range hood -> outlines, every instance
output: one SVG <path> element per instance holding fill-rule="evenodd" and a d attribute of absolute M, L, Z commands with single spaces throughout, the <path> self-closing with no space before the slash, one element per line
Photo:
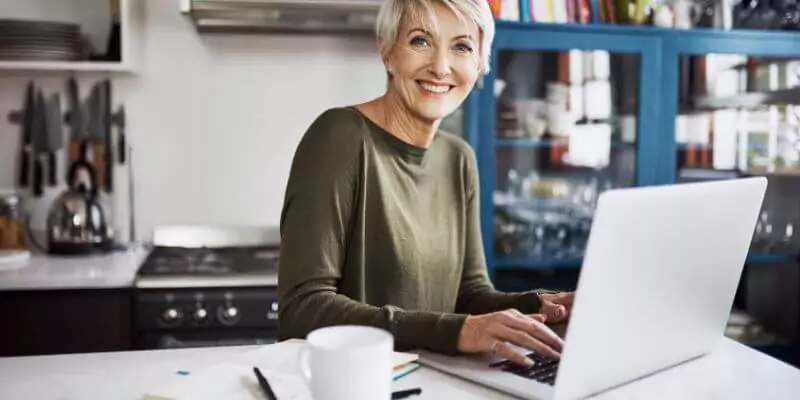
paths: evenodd
<path fill-rule="evenodd" d="M 183 0 L 182 11 L 191 17 L 199 32 L 315 32 L 338 33 L 369 33 L 373 31 L 381 0 Z"/>

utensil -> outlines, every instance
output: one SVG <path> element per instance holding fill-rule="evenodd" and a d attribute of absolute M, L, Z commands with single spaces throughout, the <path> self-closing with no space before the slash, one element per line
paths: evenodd
<path fill-rule="evenodd" d="M 315 400 L 337 400 L 341 399 L 356 400 L 389 399 L 391 395 L 393 360 L 393 338 L 391 334 L 381 329 L 365 326 L 335 326 L 318 329 L 310 333 L 307 338 L 308 346 L 302 349 L 299 356 L 300 369 L 304 378 L 308 381 Z"/>
<path fill-rule="evenodd" d="M 103 185 L 106 180 L 105 176 L 107 172 L 106 165 L 106 146 L 105 141 L 106 137 L 104 129 L 106 127 L 104 106 L 106 102 L 103 97 L 106 95 L 102 82 L 95 84 L 92 88 L 86 104 L 88 120 L 87 129 L 88 134 L 86 139 L 91 150 L 91 162 L 94 167 L 98 177 L 98 185 Z"/>
<path fill-rule="evenodd" d="M 25 103 L 23 111 L 22 132 L 22 139 L 19 170 L 19 186 L 22 188 L 28 187 L 30 183 L 30 167 L 32 159 L 32 142 L 35 100 L 35 87 L 32 81 L 27 86 L 25 97 Z"/>
<path fill-rule="evenodd" d="M 57 175 L 57 162 L 56 155 L 61 149 L 63 145 L 63 132 L 61 103 L 59 94 L 53 94 L 48 100 L 46 106 L 46 122 L 47 138 L 46 142 L 48 171 L 48 181 L 51 186 L 56 186 L 58 182 Z"/>
<path fill-rule="evenodd" d="M 103 141 L 104 151 L 103 167 L 105 168 L 104 179 L 101 183 L 109 194 L 113 192 L 113 183 L 114 149 L 111 129 L 112 121 L 112 111 L 111 107 L 112 93 L 111 81 L 107 79 L 102 82 L 101 110 Z"/>
<path fill-rule="evenodd" d="M 43 93 L 37 89 L 35 101 L 32 136 L 33 156 L 33 165 L 32 190 L 34 197 L 42 197 L 44 190 L 45 179 L 44 175 L 45 165 L 47 161 L 47 140 L 46 111 L 46 104 Z"/>
<path fill-rule="evenodd" d="M 127 142 L 125 129 L 126 127 L 126 118 L 125 107 L 121 105 L 118 110 L 113 116 L 112 121 L 118 128 L 117 153 L 117 158 L 120 164 L 125 164 L 127 159 Z"/>
<path fill-rule="evenodd" d="M 69 146 L 70 153 L 68 159 L 68 164 L 71 165 L 80 159 L 87 160 L 87 151 L 86 140 L 87 134 L 85 113 L 80 100 L 79 89 L 76 79 L 72 77 L 68 80 L 67 89 L 67 96 L 70 109 L 67 114 L 65 121 L 69 124 L 71 136 Z"/>

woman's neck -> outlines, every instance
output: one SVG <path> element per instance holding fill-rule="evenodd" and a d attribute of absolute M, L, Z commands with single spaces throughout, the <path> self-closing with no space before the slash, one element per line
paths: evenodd
<path fill-rule="evenodd" d="M 381 97 L 376 99 L 369 103 L 372 107 L 378 122 L 383 128 L 401 140 L 412 145 L 423 148 L 428 148 L 432 142 L 441 121 L 437 120 L 432 122 L 425 121 L 413 115 L 399 98 L 390 91 Z"/>

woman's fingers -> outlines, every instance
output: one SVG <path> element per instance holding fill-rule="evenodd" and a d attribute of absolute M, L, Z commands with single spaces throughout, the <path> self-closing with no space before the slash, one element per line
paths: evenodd
<path fill-rule="evenodd" d="M 516 351 L 510 346 L 506 343 L 500 341 L 495 347 L 495 355 L 519 365 L 522 365 L 529 368 L 533 366 L 533 361 L 524 355 Z"/>
<path fill-rule="evenodd" d="M 560 356 L 559 352 L 555 350 L 546 344 L 524 331 L 515 329 L 511 327 L 505 326 L 500 329 L 497 333 L 498 338 L 505 342 L 509 342 L 515 345 L 529 350 L 546 357 L 557 358 Z"/>
<path fill-rule="evenodd" d="M 541 305 L 540 312 L 546 316 L 546 320 L 551 323 L 557 323 L 563 321 L 567 316 L 567 310 L 565 306 L 547 301 Z"/>
<path fill-rule="evenodd" d="M 559 353 L 563 348 L 564 343 L 562 339 L 546 325 L 535 318 L 530 317 L 517 312 L 508 314 L 506 325 L 517 330 L 522 331 L 541 342 L 548 347 Z"/>

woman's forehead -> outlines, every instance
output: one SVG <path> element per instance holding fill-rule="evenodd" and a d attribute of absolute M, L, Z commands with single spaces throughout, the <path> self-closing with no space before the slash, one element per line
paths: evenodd
<path fill-rule="evenodd" d="M 409 7 L 402 17 L 400 27 L 400 32 L 407 32 L 413 29 L 421 29 L 426 31 L 433 35 L 449 35 L 454 36 L 469 35 L 475 37 L 479 32 L 477 24 L 466 16 L 449 7 L 439 4 L 430 4 L 426 6 L 417 3 L 415 6 Z"/>

